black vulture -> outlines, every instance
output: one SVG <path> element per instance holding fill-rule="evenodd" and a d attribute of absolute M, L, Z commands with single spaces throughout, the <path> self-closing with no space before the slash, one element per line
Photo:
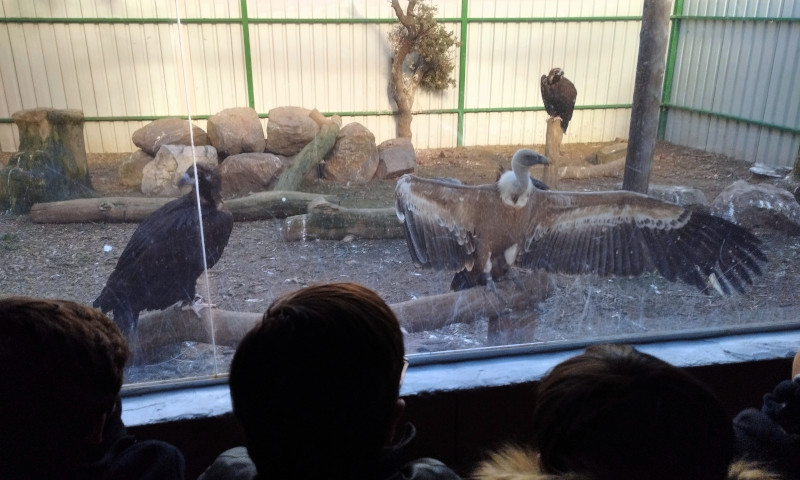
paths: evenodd
<path fill-rule="evenodd" d="M 741 293 L 752 282 L 751 274 L 761 274 L 759 262 L 766 261 L 759 239 L 746 229 L 694 207 L 684 207 L 630 191 L 576 192 L 546 190 L 535 187 L 529 176 L 530 166 L 547 162 L 546 158 L 527 148 L 514 153 L 511 172 L 505 172 L 495 184 L 472 186 L 421 178 L 407 173 L 399 179 L 396 188 L 396 209 L 403 226 L 412 261 L 419 266 L 439 270 L 474 270 L 483 277 L 480 283 L 496 280 L 511 266 L 570 274 L 594 274 L 602 276 L 635 276 L 647 271 L 656 271 L 672 282 L 679 279 L 709 293 L 709 287 L 728 295 L 732 287 Z"/>
<path fill-rule="evenodd" d="M 193 302 L 195 295 L 197 278 L 204 272 L 204 265 L 198 217 L 196 188 L 199 194 L 205 243 L 205 259 L 209 269 L 219 260 L 228 242 L 233 226 L 232 213 L 218 209 L 221 205 L 221 178 L 216 168 L 202 164 L 197 164 L 197 179 L 192 165 L 179 180 L 178 186 L 192 185 L 192 191 L 166 204 L 155 211 L 136 228 L 102 291 L 92 305 L 105 313 L 112 310 L 114 320 L 126 336 L 136 329 L 139 313 L 143 310 L 164 309 L 178 302 Z"/>
<path fill-rule="evenodd" d="M 577 95 L 577 91 L 573 83 L 563 76 L 565 72 L 560 68 L 552 68 L 548 75 L 541 76 L 541 93 L 545 109 L 551 117 L 560 117 L 562 121 L 561 125 L 564 133 L 566 133 L 569 123 L 572 117 Z"/>

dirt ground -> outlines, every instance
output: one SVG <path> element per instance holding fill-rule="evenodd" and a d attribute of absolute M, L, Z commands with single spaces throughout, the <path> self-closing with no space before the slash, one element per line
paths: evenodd
<path fill-rule="evenodd" d="M 726 330 L 765 324 L 771 328 L 800 319 L 800 299 L 796 293 L 800 274 L 800 238 L 769 230 L 756 231 L 770 260 L 745 295 L 708 296 L 687 285 L 667 281 L 653 274 L 631 279 L 553 275 L 550 280 L 554 286 L 554 294 L 531 311 L 506 312 L 515 327 L 489 339 L 489 321 L 478 317 L 472 323 L 452 323 L 439 330 L 407 334 L 407 353 L 441 352 L 502 343 L 548 343 L 581 340 L 596 341 L 634 335 L 660 335 L 678 331 Z M 413 266 L 404 239 L 285 242 L 280 235 L 280 220 L 237 222 L 221 261 L 211 269 L 212 300 L 220 309 L 262 313 L 276 296 L 315 282 L 356 281 L 376 290 L 390 304 L 447 292 L 453 273 L 421 270 Z M 136 224 L 35 224 L 26 216 L 0 216 L 0 295 L 15 294 L 64 298 L 90 304 L 99 293 Z M 650 184 L 679 185 L 701 189 L 710 202 L 726 186 L 739 179 L 755 182 L 772 181 L 749 172 L 750 164 L 708 153 L 661 143 L 657 144 Z M 495 182 L 500 169 L 508 169 L 514 146 L 419 150 L 416 175 L 457 178 L 470 184 Z M 176 346 L 161 362 L 129 369 L 127 382 L 205 375 L 226 370 L 232 347 L 217 348 L 216 371 L 208 360 L 213 350 L 209 345 L 186 342 Z M 366 185 L 348 185 L 319 181 L 304 183 L 303 191 L 338 194 L 344 207 L 393 207 L 394 180 L 372 182 Z M 118 162 L 127 155 L 89 155 L 92 183 L 100 195 L 142 195 L 119 184 L 116 173 Z M 562 181 L 558 189 L 588 191 L 617 189 L 622 180 L 621 176 Z M 589 158 L 602 144 L 565 144 L 561 150 L 572 159 Z"/>

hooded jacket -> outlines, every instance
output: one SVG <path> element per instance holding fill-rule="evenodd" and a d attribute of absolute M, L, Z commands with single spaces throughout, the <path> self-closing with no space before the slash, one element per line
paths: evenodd
<path fill-rule="evenodd" d="M 592 480 L 591 476 L 574 473 L 550 474 L 542 471 L 537 453 L 531 449 L 510 445 L 488 455 L 488 458 L 480 463 L 470 477 L 474 480 Z M 727 480 L 781 480 L 780 476 L 771 472 L 761 469 L 757 464 L 739 461 L 732 464 L 728 472 Z"/>

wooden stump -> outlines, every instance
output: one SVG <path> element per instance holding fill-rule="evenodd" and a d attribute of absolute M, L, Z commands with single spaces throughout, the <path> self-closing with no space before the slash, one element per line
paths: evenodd
<path fill-rule="evenodd" d="M 560 117 L 551 117 L 547 119 L 547 127 L 545 149 L 545 155 L 548 159 L 549 163 L 544 168 L 542 181 L 552 190 L 558 190 L 558 185 L 560 176 L 559 171 L 561 164 L 561 152 L 560 148 L 563 137 L 563 131 Z"/>
<path fill-rule="evenodd" d="M 13 113 L 12 117 L 19 130 L 20 136 L 20 151 L 10 158 L 7 166 L 0 171 L 0 210 L 9 210 L 13 213 L 28 213 L 33 203 L 54 201 L 94 196 L 89 174 L 83 135 L 83 112 L 76 110 L 59 110 L 47 108 L 40 108 Z"/>

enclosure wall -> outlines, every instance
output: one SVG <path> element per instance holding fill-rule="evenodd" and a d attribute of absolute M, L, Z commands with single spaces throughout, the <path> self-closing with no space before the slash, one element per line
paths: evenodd
<path fill-rule="evenodd" d="M 88 0 L 65 2 L 2 0 L 0 6 L 0 147 L 4 151 L 16 151 L 19 139 L 10 115 L 19 110 L 43 107 L 79 109 L 86 115 L 85 136 L 88 152 L 133 152 L 131 133 L 155 118 L 191 115 L 203 129 L 208 116 L 230 107 L 250 106 L 257 111 L 266 127 L 268 111 L 275 107 L 294 105 L 342 115 L 345 123 L 358 122 L 372 130 L 378 142 L 396 137 L 393 102 L 388 94 L 391 51 L 386 35 L 397 21 L 389 2 L 366 0 L 309 1 L 235 0 L 209 2 L 197 0 L 175 2 L 141 1 L 100 2 Z M 419 92 L 414 104 L 413 139 L 417 148 L 450 147 L 459 145 L 543 143 L 546 115 L 540 97 L 539 78 L 553 67 L 562 67 L 579 88 L 577 107 L 566 142 L 606 141 L 627 136 L 642 8 L 642 0 L 551 2 L 445 0 L 433 2 L 438 8 L 438 17 L 463 45 L 456 51 L 455 87 L 439 93 Z M 179 33 L 183 40 L 189 91 L 184 91 Z M 175 25 L 180 14 L 182 26 Z"/>
<path fill-rule="evenodd" d="M 673 20 L 673 71 L 667 74 L 671 85 L 667 84 L 664 97 L 663 138 L 671 142 L 772 167 L 792 166 L 800 148 L 800 55 L 800 2 L 793 1 L 719 0 L 679 0 Z"/>
<path fill-rule="evenodd" d="M 494 449 L 507 442 L 526 442 L 531 440 L 531 419 L 536 400 L 537 382 L 409 396 L 405 398 L 407 407 L 404 419 L 413 423 L 417 428 L 417 436 L 404 452 L 405 458 L 410 459 L 427 456 L 441 459 L 466 478 L 487 450 Z M 243 436 L 232 414 L 173 422 L 149 424 L 128 429 L 140 438 L 155 438 L 165 440 L 179 447 L 187 458 L 187 478 L 196 478 L 224 449 L 243 444 Z M 688 368 L 691 373 L 710 386 L 717 394 L 731 417 L 744 408 L 760 406 L 762 396 L 788 375 L 791 359 L 768 360 Z"/>

